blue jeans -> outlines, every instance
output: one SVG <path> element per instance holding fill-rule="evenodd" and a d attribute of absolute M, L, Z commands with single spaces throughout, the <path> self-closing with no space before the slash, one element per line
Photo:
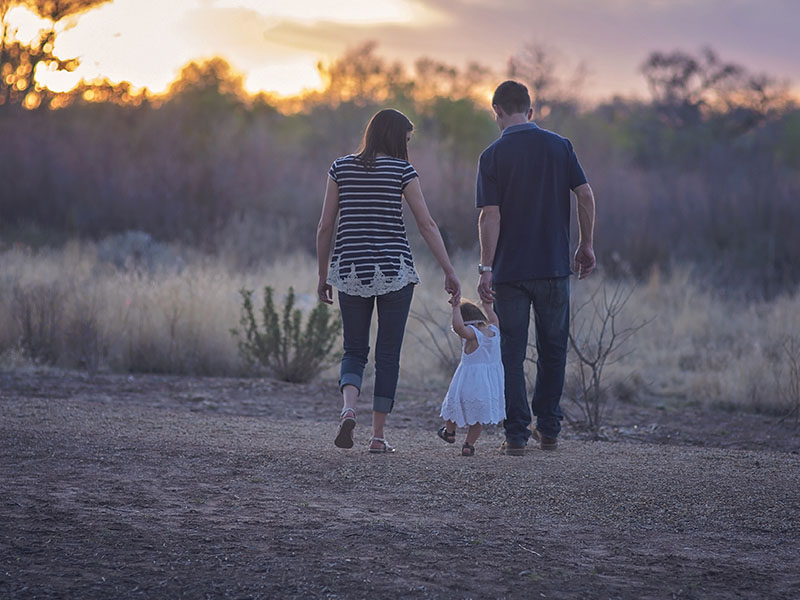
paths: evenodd
<path fill-rule="evenodd" d="M 340 291 L 338 295 L 343 326 L 343 337 L 344 353 L 342 357 L 339 384 L 340 390 L 345 385 L 353 385 L 361 392 L 363 372 L 368 359 L 370 331 L 373 308 L 377 303 L 378 327 L 375 351 L 375 373 L 373 399 L 373 410 L 377 412 L 390 413 L 393 407 L 399 372 L 400 354 L 408 315 L 413 295 L 414 285 L 410 284 L 399 290 L 381 295 L 366 298 L 347 294 Z"/>
<path fill-rule="evenodd" d="M 533 306 L 536 334 L 537 370 L 532 402 L 533 413 L 537 418 L 537 428 L 544 436 L 556 438 L 560 432 L 563 415 L 560 405 L 560 400 L 564 386 L 569 329 L 569 277 L 530 280 L 495 284 L 495 310 L 500 321 L 501 339 L 501 352 L 505 375 L 506 419 L 504 423 L 506 438 L 509 443 L 516 445 L 525 445 L 530 434 L 531 412 L 528 406 L 524 365 L 527 349 L 530 312 Z"/>

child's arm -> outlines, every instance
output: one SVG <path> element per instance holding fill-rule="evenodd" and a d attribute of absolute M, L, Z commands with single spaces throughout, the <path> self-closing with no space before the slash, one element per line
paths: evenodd
<path fill-rule="evenodd" d="M 468 340 L 476 340 L 477 338 L 475 331 L 470 327 L 465 325 L 461 313 L 459 300 L 454 297 L 450 301 L 452 308 L 452 326 L 454 331 L 461 337 Z"/>
<path fill-rule="evenodd" d="M 493 303 L 481 301 L 481 305 L 484 311 L 487 316 L 489 323 L 499 328 L 499 320 L 496 314 L 493 309 Z"/>

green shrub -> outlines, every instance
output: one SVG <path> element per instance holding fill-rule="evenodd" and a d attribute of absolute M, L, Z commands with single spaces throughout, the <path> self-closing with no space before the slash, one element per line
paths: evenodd
<path fill-rule="evenodd" d="M 294 307 L 295 299 L 294 289 L 290 287 L 280 316 L 275 309 L 272 287 L 266 286 L 264 290 L 264 302 L 261 312 L 262 321 L 260 330 L 254 314 L 253 290 L 241 289 L 242 304 L 239 329 L 232 329 L 230 333 L 239 339 L 238 346 L 241 356 L 252 366 L 268 369 L 280 380 L 299 383 L 310 381 L 323 368 L 333 363 L 339 357 L 332 351 L 341 329 L 340 317 L 332 315 L 328 305 L 320 303 L 310 312 L 305 327 L 302 327 L 302 311 Z"/>

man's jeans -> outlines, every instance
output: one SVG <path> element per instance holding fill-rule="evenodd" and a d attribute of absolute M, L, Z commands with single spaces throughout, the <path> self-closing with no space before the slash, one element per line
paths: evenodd
<path fill-rule="evenodd" d="M 370 331 L 373 308 L 377 303 L 378 325 L 375 352 L 375 371 L 373 401 L 373 410 L 377 412 L 390 413 L 393 407 L 398 378 L 400 354 L 406 324 L 415 285 L 410 284 L 399 290 L 378 296 L 366 298 L 339 292 L 338 297 L 342 316 L 344 352 L 341 364 L 339 384 L 340 390 L 345 385 L 353 385 L 361 392 L 363 372 L 368 359 Z"/>
<path fill-rule="evenodd" d="M 529 280 L 495 285 L 495 310 L 500 321 L 501 339 L 501 351 L 505 374 L 506 419 L 504 424 L 507 442 L 516 445 L 525 445 L 530 434 L 531 413 L 528 407 L 524 366 L 527 348 L 530 310 L 533 305 L 536 333 L 537 371 L 532 403 L 533 413 L 537 418 L 537 429 L 545 436 L 555 438 L 560 433 L 563 415 L 559 404 L 564 385 L 569 328 L 569 277 L 558 278 Z"/>

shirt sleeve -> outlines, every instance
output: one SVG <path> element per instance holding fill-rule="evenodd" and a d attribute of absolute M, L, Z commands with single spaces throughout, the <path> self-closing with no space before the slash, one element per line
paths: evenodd
<path fill-rule="evenodd" d="M 418 174 L 412 165 L 409 162 L 405 167 L 402 174 L 401 185 L 401 189 L 405 189 L 406 185 L 412 181 L 413 179 L 418 177 Z"/>
<path fill-rule="evenodd" d="M 476 207 L 481 208 L 485 206 L 499 206 L 501 202 L 492 153 L 484 151 L 479 160 L 476 195 Z"/>
<path fill-rule="evenodd" d="M 569 187 L 573 190 L 579 186 L 587 183 L 587 179 L 581 165 L 578 160 L 577 156 L 571 143 L 567 140 L 569 151 Z"/>
<path fill-rule="evenodd" d="M 333 181 L 338 183 L 337 174 L 337 161 L 335 160 L 332 164 L 330 168 L 328 173 L 330 177 Z"/>

